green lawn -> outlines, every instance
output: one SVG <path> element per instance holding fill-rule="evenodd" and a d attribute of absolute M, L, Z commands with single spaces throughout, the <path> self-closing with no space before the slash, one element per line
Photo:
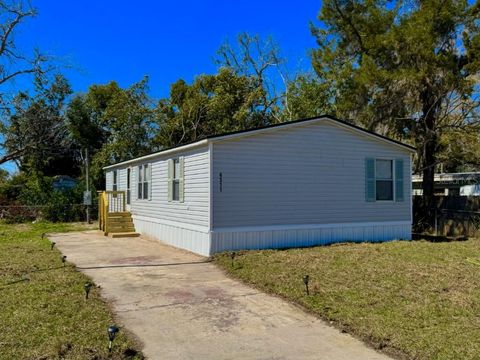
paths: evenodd
<path fill-rule="evenodd" d="M 41 234 L 47 232 L 62 232 L 81 229 L 82 225 L 54 224 L 40 223 L 36 224 L 14 225 L 0 224 L 0 359 L 43 359 L 142 359 L 140 353 L 135 354 L 138 347 L 127 335 L 123 328 L 115 341 L 113 354 L 108 353 L 107 327 L 114 323 L 108 304 L 101 300 L 98 289 L 93 289 L 87 302 L 84 296 L 84 285 L 90 279 L 74 269 L 72 264 L 62 267 L 61 254 L 57 249 L 51 250 L 49 239 L 41 239 Z"/>
<path fill-rule="evenodd" d="M 301 249 L 238 252 L 232 268 L 230 253 L 217 255 L 214 260 L 231 275 L 268 292 L 279 295 L 302 306 L 346 331 L 356 335 L 379 349 L 402 358 L 421 359 L 478 359 L 480 355 L 480 239 L 462 242 L 434 243 L 423 241 L 398 241 L 379 244 L 347 244 Z M 306 295 L 302 277 L 305 273 L 310 275 L 310 296 Z"/>

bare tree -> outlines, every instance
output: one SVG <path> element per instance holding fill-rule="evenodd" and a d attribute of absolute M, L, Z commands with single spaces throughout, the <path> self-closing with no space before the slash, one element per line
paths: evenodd
<path fill-rule="evenodd" d="M 242 33 L 238 35 L 236 46 L 226 41 L 218 50 L 217 56 L 214 60 L 217 65 L 230 68 L 239 75 L 255 77 L 258 87 L 264 89 L 263 100 L 263 111 L 265 116 L 272 116 L 276 122 L 281 122 L 282 104 L 288 114 L 288 95 L 288 72 L 286 68 L 286 60 L 281 57 L 279 48 L 272 38 L 262 39 L 257 35 L 251 35 L 247 33 Z M 279 90 L 279 85 L 283 86 L 283 89 Z"/>
<path fill-rule="evenodd" d="M 48 65 L 48 56 L 44 55 L 37 49 L 32 49 L 29 54 L 20 51 L 16 44 L 15 38 L 15 34 L 20 26 L 25 22 L 37 15 L 37 11 L 33 8 L 29 2 L 19 1 L 0 0 L 0 109 L 3 113 L 4 120 L 0 123 L 0 132 L 5 134 L 8 127 L 8 123 L 5 119 L 9 117 L 12 106 L 12 101 L 13 95 L 9 93 L 8 88 L 17 77 L 30 75 L 34 76 L 37 80 L 42 78 L 48 72 L 53 68 Z M 0 147 L 4 152 L 0 159 L 0 164 L 17 159 L 23 155 L 29 149 L 35 147 L 35 138 L 32 138 L 32 143 L 26 143 L 20 148 L 7 150 L 4 142 L 0 143 Z"/>

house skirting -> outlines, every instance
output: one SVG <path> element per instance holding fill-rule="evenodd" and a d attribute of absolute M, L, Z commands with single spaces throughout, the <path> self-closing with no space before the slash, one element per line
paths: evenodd
<path fill-rule="evenodd" d="M 307 247 L 317 245 L 325 245 L 340 242 L 379 242 L 400 239 L 411 240 L 411 221 L 395 221 L 393 222 L 359 223 L 297 225 L 232 228 L 215 229 L 211 233 L 211 246 L 210 250 L 212 254 L 218 252 L 229 250 L 252 249 Z"/>
<path fill-rule="evenodd" d="M 199 227 L 186 224 L 171 222 L 160 219 L 132 215 L 136 231 L 140 233 L 151 237 L 173 246 L 191 251 L 192 252 L 205 256 L 210 256 L 210 236 L 208 228 Z"/>
<path fill-rule="evenodd" d="M 376 222 L 364 223 L 318 224 L 227 228 L 217 228 L 210 232 L 206 227 L 200 227 L 187 224 L 170 222 L 159 219 L 133 215 L 134 224 L 137 232 L 154 238 L 173 246 L 191 251 L 204 256 L 208 256 L 219 252 L 231 250 L 304 247 L 342 242 L 380 242 L 394 240 L 411 240 L 411 221 Z"/>

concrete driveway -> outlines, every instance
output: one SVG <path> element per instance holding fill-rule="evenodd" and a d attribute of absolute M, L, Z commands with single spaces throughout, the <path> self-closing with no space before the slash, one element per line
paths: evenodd
<path fill-rule="evenodd" d="M 388 359 L 385 355 L 377 353 L 358 340 L 327 325 L 322 321 L 275 297 L 265 294 L 226 277 L 215 265 L 205 262 L 205 258 L 168 246 L 154 240 L 143 238 L 129 238 L 109 239 L 96 231 L 49 235 L 70 262 L 75 263 L 80 270 L 92 278 L 102 289 L 102 295 L 112 303 L 119 323 L 135 334 L 144 343 L 143 353 L 150 359 L 270 359 L 333 359 L 337 360 Z"/>

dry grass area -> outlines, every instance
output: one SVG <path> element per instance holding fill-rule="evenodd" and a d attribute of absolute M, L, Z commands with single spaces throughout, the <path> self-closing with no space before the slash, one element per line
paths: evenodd
<path fill-rule="evenodd" d="M 301 249 L 254 251 L 237 252 L 233 268 L 229 252 L 215 257 L 216 263 L 232 276 L 270 293 L 276 294 L 302 306 L 346 331 L 357 336 L 385 352 L 399 358 L 420 359 L 478 359 L 480 352 L 480 240 L 475 239 L 463 242 L 433 243 L 425 241 L 397 241 L 378 244 L 347 244 Z M 305 273 L 310 276 L 310 295 L 306 295 L 302 278 Z"/>
<path fill-rule="evenodd" d="M 85 300 L 84 283 L 91 281 L 67 262 L 64 269 L 61 259 L 61 254 L 55 247 L 52 251 L 49 239 L 40 236 L 46 232 L 62 232 L 86 228 L 79 224 L 56 224 L 39 223 L 35 224 L 11 225 L 0 224 L 0 359 L 33 359 L 37 360 L 58 359 L 142 359 L 142 354 L 136 351 L 136 344 L 127 335 L 123 329 L 115 341 L 112 353 L 108 352 L 107 327 L 115 322 L 107 304 L 100 298 L 99 289 L 92 289 L 88 301 Z"/>

